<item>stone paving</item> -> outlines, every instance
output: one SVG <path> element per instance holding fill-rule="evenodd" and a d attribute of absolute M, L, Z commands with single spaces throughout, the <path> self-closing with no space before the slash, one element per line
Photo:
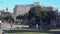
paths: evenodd
<path fill-rule="evenodd" d="M 3 26 L 0 28 L 0 34 L 2 34 L 3 30 L 2 32 L 3 29 L 11 28 L 9 23 L 5 22 L 1 25 Z"/>
<path fill-rule="evenodd" d="M 2 34 L 2 29 L 0 29 L 0 34 Z"/>

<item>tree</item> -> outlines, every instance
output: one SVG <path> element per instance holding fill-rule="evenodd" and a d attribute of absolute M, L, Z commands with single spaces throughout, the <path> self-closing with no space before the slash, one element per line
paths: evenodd
<path fill-rule="evenodd" d="M 2 19 L 6 19 L 5 20 L 10 22 L 14 22 L 14 20 L 12 16 L 13 15 L 8 15 L 10 16 L 6 16 Z"/>
<path fill-rule="evenodd" d="M 56 20 L 56 16 L 57 16 L 55 12 L 53 11 L 49 11 L 45 9 L 40 6 L 36 6 L 32 7 L 28 13 L 28 20 L 29 20 L 31 24 L 36 25 L 37 24 L 42 28 L 43 23 L 45 22 L 48 26 L 50 26 L 51 20 L 52 18 L 52 20 Z M 31 22 L 34 20 L 35 20 L 35 23 Z M 41 26 L 40 26 L 40 25 L 41 25 Z"/>
<path fill-rule="evenodd" d="M 34 24 L 37 25 L 35 24 L 42 25 L 41 23 L 43 22 L 44 18 L 47 14 L 47 11 L 44 9 L 40 7 L 42 6 L 36 6 L 32 7 L 28 13 L 28 19 L 30 22 L 31 23 L 32 19 L 35 18 L 35 23 L 32 23 L 33 24 Z"/>
<path fill-rule="evenodd" d="M 0 19 L 3 19 L 5 16 L 4 15 L 0 15 Z"/>
<path fill-rule="evenodd" d="M 28 22 L 27 18 L 28 14 L 29 13 L 24 13 L 26 14 L 21 14 L 16 17 L 18 19 L 22 21 L 21 25 L 22 24 L 27 24 Z"/>
<path fill-rule="evenodd" d="M 21 24 L 25 23 L 24 22 L 25 17 L 24 14 L 21 14 L 17 16 L 16 19 L 18 19 Z"/>
<path fill-rule="evenodd" d="M 46 24 L 50 25 L 51 21 L 51 20 L 55 20 L 56 21 L 57 14 L 53 11 L 48 11 L 47 14 L 49 15 L 46 16 L 48 23 Z"/>
<path fill-rule="evenodd" d="M 18 19 L 23 19 L 24 17 L 23 18 L 24 14 L 20 14 L 22 15 L 19 15 L 15 18 Z"/>
<path fill-rule="evenodd" d="M 24 16 L 24 24 L 28 24 L 28 13 L 25 13 Z"/>

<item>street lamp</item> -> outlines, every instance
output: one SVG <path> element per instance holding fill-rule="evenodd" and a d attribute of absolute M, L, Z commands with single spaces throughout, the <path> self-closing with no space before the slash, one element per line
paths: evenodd
<path fill-rule="evenodd" d="M 11 21 L 11 29 L 12 27 L 12 22 L 14 21 Z"/>

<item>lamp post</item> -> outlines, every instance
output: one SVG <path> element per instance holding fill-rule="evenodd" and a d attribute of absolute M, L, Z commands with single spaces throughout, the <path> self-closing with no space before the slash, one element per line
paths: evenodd
<path fill-rule="evenodd" d="M 12 20 L 11 22 L 11 29 L 12 27 Z"/>

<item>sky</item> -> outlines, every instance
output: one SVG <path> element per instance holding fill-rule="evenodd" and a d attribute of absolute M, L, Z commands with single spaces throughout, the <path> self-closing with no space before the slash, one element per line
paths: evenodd
<path fill-rule="evenodd" d="M 54 6 L 58 7 L 58 11 L 60 11 L 60 0 L 0 0 L 0 10 L 3 10 L 4 8 L 4 10 L 8 7 L 11 13 L 13 13 L 13 9 L 15 6 L 16 5 L 22 5 L 29 4 L 33 4 L 35 2 L 40 2 L 42 4 L 40 5 L 49 6 Z"/>

